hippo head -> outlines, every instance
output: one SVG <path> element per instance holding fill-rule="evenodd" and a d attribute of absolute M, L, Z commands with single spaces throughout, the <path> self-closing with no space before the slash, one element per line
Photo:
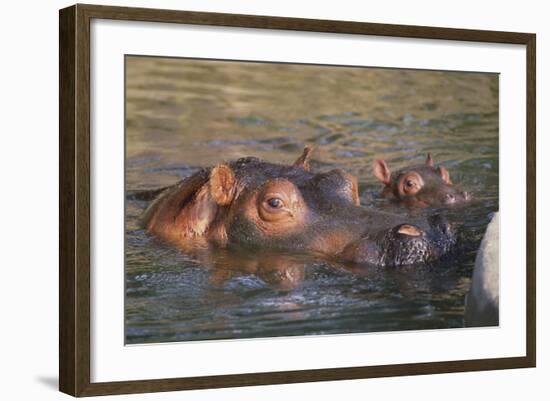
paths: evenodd
<path fill-rule="evenodd" d="M 382 265 L 412 264 L 434 260 L 443 254 L 454 239 L 449 225 L 442 220 L 408 221 L 399 216 L 372 211 L 360 206 L 356 178 L 350 174 L 339 169 L 321 173 L 313 173 L 308 169 L 311 149 L 307 148 L 293 165 L 282 165 L 265 162 L 251 156 L 200 171 L 164 192 L 146 211 L 144 223 L 149 232 L 178 243 L 196 240 L 224 247 L 302 252 L 313 253 L 355 262 Z"/>
<path fill-rule="evenodd" d="M 428 153 L 425 164 L 404 168 L 392 173 L 384 160 L 375 160 L 373 164 L 373 172 L 376 178 L 383 183 L 385 187 L 382 193 L 384 196 L 392 198 L 409 206 L 436 206 L 460 204 L 470 200 L 471 198 L 470 194 L 460 189 L 452 183 L 449 172 L 445 167 L 441 166 L 434 167 L 432 156 Z"/>

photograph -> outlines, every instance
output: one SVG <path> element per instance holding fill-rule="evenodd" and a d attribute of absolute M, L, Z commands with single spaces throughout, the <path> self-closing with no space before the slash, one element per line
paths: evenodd
<path fill-rule="evenodd" d="M 130 345 L 174 342 L 428 330 L 499 326 L 499 73 L 493 73 L 254 61 L 168 57 L 126 54 L 124 59 L 125 157 L 124 343 Z"/>

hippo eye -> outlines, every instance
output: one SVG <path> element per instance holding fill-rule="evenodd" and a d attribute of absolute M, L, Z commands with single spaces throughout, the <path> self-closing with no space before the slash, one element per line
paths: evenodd
<path fill-rule="evenodd" d="M 410 172 L 404 177 L 399 182 L 398 190 L 402 196 L 410 196 L 414 195 L 420 191 L 424 183 L 421 176 L 415 172 Z"/>
<path fill-rule="evenodd" d="M 271 198 L 267 200 L 267 204 L 272 208 L 277 209 L 281 208 L 283 205 L 283 203 L 281 199 L 277 198 Z"/>
<path fill-rule="evenodd" d="M 264 222 L 282 224 L 290 224 L 290 222 L 297 222 L 296 218 L 300 217 L 304 210 L 304 203 L 299 190 L 294 184 L 287 180 L 281 179 L 276 179 L 266 183 L 258 194 L 252 198 L 258 202 L 256 206 L 259 216 Z"/>

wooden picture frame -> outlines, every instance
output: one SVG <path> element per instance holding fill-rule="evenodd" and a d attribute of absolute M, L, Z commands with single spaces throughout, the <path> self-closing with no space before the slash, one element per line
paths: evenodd
<path fill-rule="evenodd" d="M 273 384 L 368 378 L 533 367 L 536 361 L 536 280 L 535 275 L 536 219 L 535 110 L 535 59 L 536 39 L 535 34 L 353 22 L 163 10 L 87 5 L 77 5 L 60 10 L 59 18 L 60 36 L 60 87 L 59 119 L 60 129 L 60 189 L 59 213 L 60 217 L 59 356 L 59 387 L 62 392 L 75 396 L 86 396 Z M 366 35 L 524 45 L 526 49 L 527 101 L 526 137 L 527 145 L 527 188 L 526 295 L 526 356 L 513 357 L 358 367 L 352 367 L 226 375 L 92 383 L 90 379 L 91 348 L 90 317 L 90 173 L 90 23 L 92 19 L 101 19 L 215 26 Z"/>

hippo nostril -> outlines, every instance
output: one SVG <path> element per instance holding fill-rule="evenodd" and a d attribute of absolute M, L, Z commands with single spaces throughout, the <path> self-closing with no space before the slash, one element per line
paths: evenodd
<path fill-rule="evenodd" d="M 428 219 L 430 226 L 434 229 L 445 234 L 446 235 L 450 235 L 452 230 L 452 227 L 448 220 L 443 216 L 439 214 L 429 216 Z"/>
<path fill-rule="evenodd" d="M 455 196 L 453 194 L 449 193 L 448 192 L 445 196 L 445 202 L 447 203 L 451 203 L 455 201 Z"/>
<path fill-rule="evenodd" d="M 405 225 L 401 225 L 397 231 L 400 234 L 402 234 L 410 236 L 419 236 L 421 235 L 421 231 L 417 228 L 415 227 L 410 225 L 404 224 Z"/>

